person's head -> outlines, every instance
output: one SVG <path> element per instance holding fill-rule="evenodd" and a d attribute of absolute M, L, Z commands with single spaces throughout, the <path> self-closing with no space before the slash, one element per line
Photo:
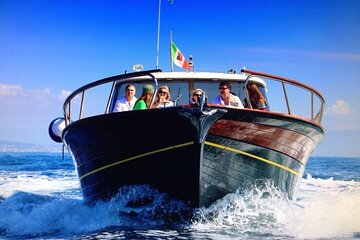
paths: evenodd
<path fill-rule="evenodd" d="M 157 93 L 157 95 L 158 99 L 163 98 L 167 100 L 165 101 L 169 101 L 171 99 L 170 90 L 168 86 L 164 85 L 160 87 L 159 88 L 159 89 Z"/>
<path fill-rule="evenodd" d="M 249 92 L 250 97 L 254 96 L 258 97 L 262 97 L 262 95 L 260 91 L 255 83 L 249 83 L 247 86 L 247 88 Z"/>
<path fill-rule="evenodd" d="M 130 99 L 134 97 L 136 92 L 135 86 L 132 84 L 128 84 L 125 88 L 125 95 L 127 99 Z"/>
<path fill-rule="evenodd" d="M 231 90 L 231 86 L 229 82 L 225 81 L 221 81 L 219 84 L 219 90 L 221 97 L 226 98 L 228 98 L 230 95 Z"/>
<path fill-rule="evenodd" d="M 143 87 L 143 91 L 141 96 L 140 99 L 145 101 L 146 104 L 148 108 L 149 108 L 151 100 L 151 99 L 153 96 L 155 90 L 153 86 L 150 84 L 145 84 Z"/>
<path fill-rule="evenodd" d="M 152 86 L 154 85 L 149 84 L 145 84 L 143 87 L 143 93 L 141 94 L 153 94 L 155 91 L 154 87 Z"/>
<path fill-rule="evenodd" d="M 199 98 L 201 98 L 203 93 L 203 90 L 199 88 L 198 88 L 194 90 L 192 95 L 192 99 L 191 100 L 195 103 L 197 103 Z"/>
<path fill-rule="evenodd" d="M 249 97 L 252 107 L 254 108 L 261 109 L 259 108 L 265 109 L 267 105 L 267 103 L 265 99 L 256 84 L 257 83 L 249 83 L 247 86 L 248 94 L 249 92 Z"/>

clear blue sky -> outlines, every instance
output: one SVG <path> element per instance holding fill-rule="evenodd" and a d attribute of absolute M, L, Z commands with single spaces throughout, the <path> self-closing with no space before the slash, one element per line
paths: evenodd
<path fill-rule="evenodd" d="M 185 56 L 193 55 L 197 71 L 217 71 L 226 72 L 229 68 L 238 69 L 245 66 L 249 69 L 280 75 L 301 81 L 318 89 L 323 93 L 327 102 L 324 123 L 327 132 L 324 140 L 314 154 L 325 156 L 360 156 L 360 0 L 271 1 L 213 0 L 204 1 L 174 0 L 172 6 L 167 0 L 162 0 L 161 18 L 160 59 L 160 69 L 169 70 L 169 32 L 173 31 L 173 39 Z M 88 82 L 120 73 L 131 69 L 134 64 L 141 63 L 147 69 L 156 68 L 157 0 L 75 0 L 0 0 L 0 140 L 44 144 L 52 144 L 47 132 L 48 125 L 53 118 L 61 116 L 64 95 Z"/>

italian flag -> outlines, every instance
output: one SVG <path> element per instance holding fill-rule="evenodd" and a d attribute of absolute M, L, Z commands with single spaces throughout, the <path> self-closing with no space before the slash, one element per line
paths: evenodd
<path fill-rule="evenodd" d="M 172 41 L 171 45 L 172 61 L 178 66 L 185 69 L 190 69 L 190 67 L 189 62 L 188 62 L 180 51 Z"/>

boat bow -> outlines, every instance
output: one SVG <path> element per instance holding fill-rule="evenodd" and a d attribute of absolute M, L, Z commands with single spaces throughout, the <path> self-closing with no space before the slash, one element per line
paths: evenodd
<path fill-rule="evenodd" d="M 204 142 L 209 129 L 213 124 L 215 122 L 219 119 L 225 114 L 227 113 L 227 110 L 223 109 L 214 109 L 206 107 L 207 108 L 193 108 L 183 107 L 185 108 L 180 108 L 178 111 L 179 116 L 183 118 L 189 123 L 191 124 L 194 130 L 194 133 L 196 133 L 195 139 L 197 144 L 198 143 L 202 143 Z"/>

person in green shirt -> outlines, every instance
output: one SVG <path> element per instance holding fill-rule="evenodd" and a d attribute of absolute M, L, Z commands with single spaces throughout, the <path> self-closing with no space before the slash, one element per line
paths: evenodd
<path fill-rule="evenodd" d="M 133 109 L 135 110 L 139 110 L 148 109 L 150 108 L 151 100 L 153 96 L 155 90 L 153 86 L 150 84 L 145 84 L 143 87 L 143 91 L 141 96 L 136 102 Z"/>

